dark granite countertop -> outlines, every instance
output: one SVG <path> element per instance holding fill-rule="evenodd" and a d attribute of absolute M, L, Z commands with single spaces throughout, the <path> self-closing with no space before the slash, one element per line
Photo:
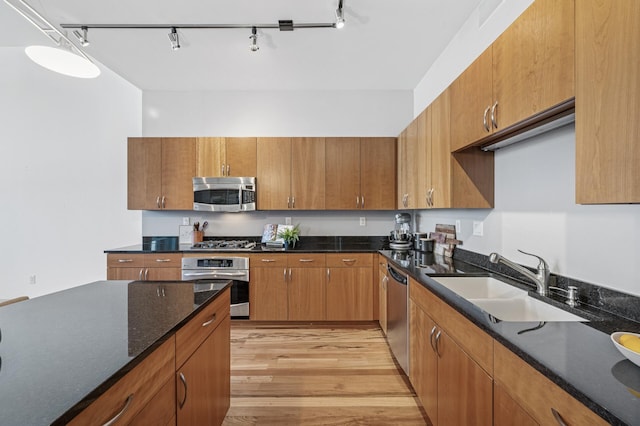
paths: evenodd
<path fill-rule="evenodd" d="M 0 425 L 36 425 L 64 424 L 134 367 L 197 313 L 202 308 L 212 302 L 229 284 L 229 280 L 220 280 L 211 291 L 200 291 L 196 284 L 183 282 L 153 282 L 99 281 L 0 308 Z"/>
<path fill-rule="evenodd" d="M 296 244 L 295 248 L 284 251 L 274 251 L 285 253 L 311 253 L 370 252 L 375 253 L 388 247 L 388 240 L 386 236 L 336 236 L 332 237 L 314 236 L 302 236 Z M 222 251 L 201 249 L 192 249 L 190 244 L 179 244 L 171 237 L 157 237 L 165 240 L 156 240 L 151 237 L 143 237 L 143 243 L 117 248 L 105 250 L 105 253 L 128 253 L 132 254 L 159 253 L 230 253 L 243 254 L 258 253 L 271 250 L 264 250 L 260 243 L 260 237 L 216 237 L 208 236 L 204 239 L 244 239 L 256 242 L 256 247 L 251 250 Z"/>
<path fill-rule="evenodd" d="M 408 255 L 390 251 L 380 251 L 395 265 L 401 268 L 416 280 L 486 332 L 497 341 L 515 353 L 547 377 L 612 425 L 640 425 L 640 368 L 629 361 L 616 349 L 610 339 L 610 332 L 621 331 L 640 332 L 640 323 L 586 306 L 574 310 L 563 304 L 560 297 L 543 298 L 547 302 L 589 319 L 589 322 L 551 322 L 541 323 L 496 321 L 485 312 L 440 284 L 436 280 L 438 276 L 464 274 L 491 275 L 527 291 L 533 289 L 507 276 L 503 276 L 458 259 L 447 261 L 432 254 L 420 254 Z M 540 298 L 535 292 L 529 291 L 530 295 Z"/>

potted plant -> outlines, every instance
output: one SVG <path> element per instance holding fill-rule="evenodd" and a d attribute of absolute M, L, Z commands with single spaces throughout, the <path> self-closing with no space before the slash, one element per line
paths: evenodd
<path fill-rule="evenodd" d="M 279 232 L 278 232 L 277 236 L 283 239 L 285 244 L 285 249 L 288 249 L 289 247 L 294 248 L 296 243 L 299 239 L 299 234 L 300 232 L 299 225 L 295 225 L 293 228 L 289 227 L 285 228 Z"/>

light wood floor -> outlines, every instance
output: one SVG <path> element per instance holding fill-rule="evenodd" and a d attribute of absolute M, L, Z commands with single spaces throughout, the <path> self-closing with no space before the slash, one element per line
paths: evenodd
<path fill-rule="evenodd" d="M 271 325 L 234 325 L 231 331 L 231 406 L 223 425 L 423 425 L 427 424 L 407 379 L 396 365 L 380 329 L 373 324 L 348 327 Z"/>

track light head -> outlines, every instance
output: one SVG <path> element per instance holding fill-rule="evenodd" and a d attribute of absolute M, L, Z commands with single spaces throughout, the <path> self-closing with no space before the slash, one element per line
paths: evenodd
<path fill-rule="evenodd" d="M 336 21 L 335 26 L 338 30 L 344 27 L 345 23 L 343 8 L 343 0 L 339 0 L 338 7 L 335 12 L 336 17 Z"/>
<path fill-rule="evenodd" d="M 84 26 L 82 28 L 81 26 L 82 33 L 81 33 L 77 30 L 72 31 L 75 37 L 76 37 L 81 45 L 81 46 L 86 47 L 90 45 L 90 43 L 88 39 L 88 27 Z"/>
<path fill-rule="evenodd" d="M 252 33 L 249 38 L 250 40 L 250 49 L 253 53 L 259 50 L 259 47 L 257 43 L 257 29 L 254 25 L 254 27 L 252 27 Z"/>
<path fill-rule="evenodd" d="M 180 49 L 181 45 L 180 47 L 179 35 L 176 28 L 172 26 L 171 31 L 168 35 L 171 45 L 172 50 L 176 50 Z"/>

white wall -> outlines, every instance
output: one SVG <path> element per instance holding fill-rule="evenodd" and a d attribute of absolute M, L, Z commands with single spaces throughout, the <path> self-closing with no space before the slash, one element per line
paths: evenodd
<path fill-rule="evenodd" d="M 126 137 L 141 134 L 141 92 L 105 68 L 99 79 L 89 80 L 74 79 L 48 71 L 31 62 L 24 53 L 23 48 L 0 48 L 0 123 L 0 197 L 2 204 L 0 211 L 0 244 L 2 251 L 0 258 L 0 299 L 21 295 L 36 296 L 105 278 L 106 272 L 104 249 L 140 241 L 141 214 L 126 211 Z M 29 284 L 30 275 L 36 275 L 36 284 Z"/>
<path fill-rule="evenodd" d="M 520 249 L 538 254 L 548 261 L 553 272 L 628 293 L 640 295 L 640 265 L 637 260 L 640 255 L 640 205 L 618 205 L 584 206 L 575 204 L 575 132 L 573 124 L 497 151 L 495 157 L 495 208 L 491 210 L 437 210 L 416 212 L 416 222 L 420 231 L 432 231 L 436 223 L 454 224 L 456 220 L 461 220 L 463 248 L 485 254 L 496 251 L 519 263 L 535 266 L 538 262 L 516 252 Z M 427 105 L 530 4 L 530 0 L 515 0 L 502 3 L 484 26 L 479 27 L 477 13 L 472 16 L 414 91 L 414 116 Z M 473 220 L 484 222 L 484 237 L 472 236 Z"/>

